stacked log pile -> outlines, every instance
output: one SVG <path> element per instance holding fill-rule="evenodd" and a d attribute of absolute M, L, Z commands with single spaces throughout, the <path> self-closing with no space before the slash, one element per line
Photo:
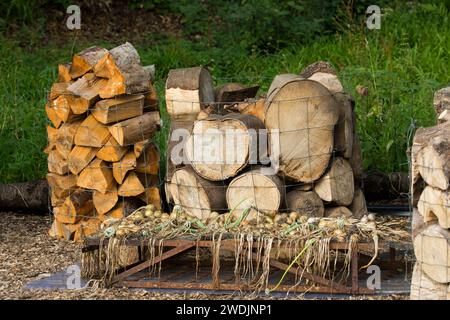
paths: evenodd
<path fill-rule="evenodd" d="M 150 140 L 160 126 L 160 119 L 157 95 L 151 84 L 154 73 L 154 66 L 142 66 L 138 52 L 129 42 L 109 50 L 98 47 L 92 47 L 74 55 L 71 63 L 58 65 L 58 82 L 53 84 L 45 107 L 48 118 L 51 123 L 47 128 L 49 144 L 45 151 L 48 155 L 48 171 L 47 180 L 49 185 L 54 216 L 54 222 L 48 233 L 52 236 L 69 240 L 78 240 L 97 231 L 104 220 L 111 218 L 121 218 L 144 204 L 151 204 L 160 209 L 159 185 L 158 176 L 160 155 L 157 146 Z"/>
<path fill-rule="evenodd" d="M 414 208 L 413 228 L 413 240 L 416 263 L 412 277 L 411 294 L 411 299 L 445 299 L 450 300 L 450 123 L 446 115 L 450 107 L 450 87 L 435 92 L 434 104 L 439 122 L 436 126 L 418 129 L 414 137 L 411 153 L 411 191 Z"/>
<path fill-rule="evenodd" d="M 190 215 L 203 219 L 217 216 L 216 212 L 232 211 L 237 218 L 245 214 L 244 222 L 263 217 L 271 219 L 279 212 L 297 212 L 301 215 L 316 216 L 349 216 L 362 217 L 367 211 L 364 196 L 360 188 L 362 169 L 361 148 L 355 130 L 354 101 L 350 95 L 345 93 L 334 69 L 327 62 L 318 62 L 308 67 L 300 74 L 284 74 L 276 76 L 266 94 L 257 97 L 258 86 L 246 87 L 237 83 L 229 83 L 213 89 L 213 80 L 205 68 L 195 68 L 171 70 L 166 83 L 166 96 L 167 110 L 171 117 L 171 131 L 168 144 L 168 171 L 165 189 L 168 202 L 180 206 Z M 184 129 L 184 134 L 180 134 L 179 128 Z"/>

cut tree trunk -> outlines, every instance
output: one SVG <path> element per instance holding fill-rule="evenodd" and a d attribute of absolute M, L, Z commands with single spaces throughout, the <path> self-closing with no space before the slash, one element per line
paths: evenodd
<path fill-rule="evenodd" d="M 94 147 L 100 148 L 108 141 L 111 136 L 109 131 L 107 127 L 96 120 L 94 116 L 91 114 L 82 122 L 78 128 L 74 138 L 75 144 L 79 146 Z"/>
<path fill-rule="evenodd" d="M 325 211 L 324 216 L 330 218 L 338 218 L 343 217 L 348 218 L 352 216 L 352 213 L 347 207 L 343 206 L 339 206 L 337 207 L 329 207 L 325 208 Z"/>
<path fill-rule="evenodd" d="M 289 80 L 283 84 L 278 83 L 274 85 L 276 89 L 271 93 L 266 101 L 265 120 L 266 127 L 269 131 L 269 138 L 272 162 L 278 162 L 281 173 L 297 181 L 306 182 L 311 182 L 316 180 L 323 174 L 327 167 L 333 150 L 333 131 L 338 118 L 338 109 L 336 105 L 336 101 L 325 87 L 317 82 L 313 81 L 287 77 Z"/>
<path fill-rule="evenodd" d="M 208 70 L 202 67 L 193 67 L 195 68 L 174 69 L 170 70 L 166 82 L 166 102 L 167 110 L 171 118 L 175 118 L 182 115 L 193 114 L 197 115 L 204 107 L 214 102 L 213 81 L 211 76 Z"/>
<path fill-rule="evenodd" d="M 49 198 L 49 186 L 46 180 L 37 180 L 23 183 L 0 184 L 0 210 L 5 211 L 9 210 L 14 211 L 28 211 L 34 213 L 44 213 L 48 212 Z"/>
<path fill-rule="evenodd" d="M 443 191 L 437 188 L 434 188 L 430 186 L 426 186 L 419 199 L 417 206 L 420 213 L 424 218 L 425 222 L 426 222 L 438 219 L 439 225 L 443 228 L 450 228 L 450 191 Z"/>
<path fill-rule="evenodd" d="M 99 94 L 102 99 L 110 98 L 122 94 L 131 94 L 148 92 L 152 72 L 152 68 L 144 68 L 141 64 L 139 55 L 135 48 L 130 43 L 126 42 L 126 43 L 112 49 L 95 65 L 94 70 L 95 75 L 107 79 L 107 83 L 99 90 Z"/>
<path fill-rule="evenodd" d="M 173 202 L 182 206 L 186 213 L 203 220 L 208 219 L 212 211 L 220 211 L 226 209 L 225 192 L 227 186 L 219 182 L 214 182 L 204 179 L 199 176 L 189 167 L 184 167 L 176 170 L 173 174 L 171 180 L 168 184 L 167 189 Z"/>
<path fill-rule="evenodd" d="M 338 121 L 335 128 L 334 135 L 334 148 L 338 154 L 346 159 L 351 159 L 353 151 L 354 131 L 354 121 L 353 108 L 350 96 L 345 94 L 340 93 L 336 93 L 335 97 L 338 103 L 337 103 L 339 115 Z"/>
<path fill-rule="evenodd" d="M 440 139 L 446 139 L 446 134 L 448 135 L 450 131 L 450 122 L 445 122 L 432 127 L 422 128 L 417 129 L 414 136 L 412 145 L 411 150 L 411 173 L 412 187 L 419 180 L 421 176 L 419 168 L 420 167 L 418 161 L 417 156 L 420 150 L 426 146 L 427 146 L 430 141 L 434 141 L 435 138 Z"/>
<path fill-rule="evenodd" d="M 228 208 L 233 211 L 233 215 L 237 218 L 241 217 L 245 210 L 250 209 L 246 218 L 246 220 L 260 219 L 264 215 L 274 216 L 285 203 L 285 188 L 281 179 L 275 175 L 267 175 L 262 173 L 261 168 L 254 168 L 253 170 L 243 173 L 232 180 L 227 188 L 226 197 Z"/>
<path fill-rule="evenodd" d="M 250 163 L 254 164 L 258 163 L 258 151 L 259 146 L 263 147 L 267 145 L 266 143 L 258 144 L 258 137 L 261 129 L 264 129 L 264 125 L 258 118 L 249 115 L 233 114 L 221 117 L 217 119 L 209 119 L 196 121 L 191 134 L 186 143 L 185 150 L 189 163 L 198 174 L 206 179 L 214 181 L 220 181 L 233 177 Z M 263 149 L 261 154 L 266 154 Z"/>
<path fill-rule="evenodd" d="M 364 194 L 360 188 L 356 188 L 354 194 L 353 200 L 349 208 L 355 218 L 360 218 L 369 213 L 368 212 L 368 211 Z"/>
<path fill-rule="evenodd" d="M 366 198 L 369 202 L 373 201 L 391 199 L 396 199 L 409 193 L 410 185 L 409 187 L 410 181 L 407 172 L 395 172 L 386 174 L 377 170 L 372 170 L 365 173 L 363 177 L 364 185 L 364 191 Z"/>
<path fill-rule="evenodd" d="M 72 59 L 72 63 L 70 67 L 70 75 L 72 79 L 78 78 L 82 76 L 86 73 L 92 70 L 95 65 L 100 61 L 100 59 L 108 53 L 108 50 L 97 46 L 93 46 L 84 50 L 79 53 L 74 55 Z"/>
<path fill-rule="evenodd" d="M 450 231 L 442 228 L 437 224 L 431 224 L 416 235 L 413 241 L 414 247 L 414 251 L 417 261 L 421 263 L 422 270 L 434 281 L 441 283 L 450 283 Z"/>
<path fill-rule="evenodd" d="M 144 100 L 144 95 L 128 95 L 126 96 L 120 96 L 115 98 L 102 100 L 96 103 L 94 108 L 92 112 L 93 116 L 100 122 L 104 124 L 107 124 L 139 116 L 143 114 Z"/>
<path fill-rule="evenodd" d="M 314 187 L 315 192 L 317 193 L 322 200 L 339 205 L 347 206 L 352 203 L 354 195 L 354 181 L 352 169 L 348 161 L 342 158 L 338 157 L 333 159 L 330 168 L 317 182 Z"/>
<path fill-rule="evenodd" d="M 446 87 L 435 92 L 434 97 L 434 102 L 433 100 L 434 107 L 436 111 L 436 115 L 440 115 L 443 111 L 448 110 L 450 110 L 450 87 Z"/>
<path fill-rule="evenodd" d="M 140 116 L 125 120 L 109 127 L 109 130 L 111 134 L 121 146 L 125 146 L 133 144 L 147 139 L 151 137 L 160 127 L 160 116 L 158 111 L 152 111 L 144 114 Z"/>
<path fill-rule="evenodd" d="M 357 186 L 361 186 L 363 179 L 363 169 L 362 152 L 360 140 L 358 135 L 355 131 L 353 134 L 352 151 L 351 158 L 350 156 L 349 162 L 352 168 L 355 184 Z"/>
<path fill-rule="evenodd" d="M 286 199 L 287 207 L 289 211 L 293 211 L 297 212 L 301 215 L 305 215 L 311 217 L 323 217 L 324 213 L 324 206 L 322 201 L 318 195 L 313 191 L 304 191 L 300 189 L 295 189 L 286 194 Z"/>
<path fill-rule="evenodd" d="M 444 190 L 449 189 L 450 183 L 450 126 L 441 131 L 419 149 L 415 155 L 416 161 L 415 163 L 421 176 L 428 185 Z"/>
<path fill-rule="evenodd" d="M 172 119 L 170 125 L 170 133 L 167 145 L 166 170 L 166 181 L 170 181 L 173 173 L 175 169 L 183 166 L 188 163 L 186 152 L 186 143 L 192 131 L 194 120 L 195 122 L 195 117 L 191 118 L 185 116 L 185 119 Z"/>
<path fill-rule="evenodd" d="M 450 300 L 450 284 L 444 284 L 433 281 L 422 269 L 421 263 L 416 262 L 413 270 L 411 282 L 410 300 Z"/>
<path fill-rule="evenodd" d="M 305 68 L 300 74 L 301 77 L 316 81 L 320 83 L 333 93 L 343 92 L 344 90 L 335 70 L 330 63 L 324 61 L 320 61 L 312 64 Z"/>
<path fill-rule="evenodd" d="M 450 120 L 450 110 L 444 110 L 443 112 L 439 114 L 438 119 L 439 123 L 449 122 Z"/>

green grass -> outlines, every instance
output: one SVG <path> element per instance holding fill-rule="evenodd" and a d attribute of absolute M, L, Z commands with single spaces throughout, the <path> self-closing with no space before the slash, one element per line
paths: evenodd
<path fill-rule="evenodd" d="M 155 45 L 148 46 L 144 43 L 135 43 L 144 64 L 156 64 L 157 70 L 156 88 L 163 99 L 164 82 L 168 71 L 173 68 L 204 65 L 210 68 L 216 83 L 238 81 L 247 84 L 260 84 L 265 91 L 276 74 L 288 72 L 296 73 L 309 64 L 318 60 L 328 60 L 337 67 L 345 89 L 356 97 L 357 127 L 362 143 L 365 168 L 376 168 L 386 171 L 407 170 L 406 148 L 411 130 L 418 126 L 433 125 L 435 121 L 432 99 L 434 91 L 450 83 L 450 32 L 449 13 L 444 6 L 427 4 L 413 9 L 396 10 L 382 17 L 382 30 L 367 31 L 362 29 L 337 36 L 322 37 L 310 45 L 293 45 L 270 55 L 251 53 L 232 45 L 225 48 L 211 48 L 201 43 L 194 43 L 184 40 L 168 39 Z M 66 61 L 71 55 L 72 46 L 61 47 L 51 44 L 42 45 L 36 44 L 32 50 L 18 47 L 14 39 L 0 38 L 0 69 L 2 77 L 0 84 L 0 157 L 2 161 L 0 168 L 0 181 L 5 182 L 28 180 L 43 177 L 46 171 L 46 158 L 42 151 L 46 144 L 45 117 L 44 106 L 46 92 L 56 77 L 56 67 L 58 62 Z M 168 123 L 162 98 L 164 126 L 158 139 L 164 151 Z M 361 97 L 354 91 L 357 84 L 369 88 L 369 97 Z M 76 43 L 74 50 L 79 50 L 93 43 Z M 107 48 L 115 45 L 106 43 Z"/>

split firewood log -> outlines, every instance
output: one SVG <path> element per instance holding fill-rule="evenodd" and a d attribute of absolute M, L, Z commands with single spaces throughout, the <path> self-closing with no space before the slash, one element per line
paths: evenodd
<path fill-rule="evenodd" d="M 1 211 L 28 211 L 32 213 L 43 213 L 48 212 L 49 186 L 46 180 L 36 180 L 22 183 L 0 184 L 0 207 Z"/>
<path fill-rule="evenodd" d="M 53 173 L 49 173 L 45 176 L 51 189 L 55 187 L 64 190 L 73 190 L 77 188 L 77 176 L 69 174 L 70 175 L 60 175 Z"/>
<path fill-rule="evenodd" d="M 306 215 L 312 217 L 323 217 L 324 213 L 324 206 L 322 201 L 320 197 L 313 191 L 305 191 L 297 188 L 287 193 L 286 198 L 287 207 L 289 211 L 293 211 L 297 212 L 301 215 Z"/>
<path fill-rule="evenodd" d="M 120 219 L 129 215 L 142 206 L 142 201 L 138 199 L 129 197 L 124 198 L 120 197 L 115 206 L 107 213 L 99 217 L 103 220 L 103 221 L 112 218 L 116 219 Z"/>
<path fill-rule="evenodd" d="M 143 194 L 148 187 L 152 186 L 157 185 L 157 176 L 144 174 L 131 171 L 127 175 L 123 182 L 118 188 L 118 196 L 130 197 L 137 196 Z"/>
<path fill-rule="evenodd" d="M 339 205 L 347 206 L 352 203 L 354 195 L 354 181 L 352 169 L 347 160 L 339 157 L 332 160 L 331 166 L 327 172 L 315 183 L 314 188 L 315 191 L 322 200 Z"/>
<path fill-rule="evenodd" d="M 214 102 L 213 81 L 211 76 L 208 70 L 202 67 L 193 67 L 195 68 L 174 69 L 170 70 L 167 78 L 165 96 L 166 94 L 166 103 L 167 111 L 172 119 L 182 115 L 193 114 L 197 115 L 200 111 L 208 105 Z"/>
<path fill-rule="evenodd" d="M 144 102 L 144 95 L 124 95 L 118 97 L 102 100 L 96 103 L 94 108 L 92 112 L 93 116 L 100 122 L 104 124 L 107 124 L 139 116 L 143 114 Z"/>
<path fill-rule="evenodd" d="M 302 79 L 297 76 L 289 75 L 281 75 L 276 77 L 272 84 L 266 101 L 265 124 L 269 132 L 269 137 L 272 162 L 279 162 L 279 172 L 292 179 L 303 182 L 311 182 L 316 180 L 323 174 L 327 167 L 332 153 L 334 141 L 333 133 L 335 125 L 338 119 L 338 109 L 336 105 L 336 101 L 327 89 L 318 82 Z"/>
<path fill-rule="evenodd" d="M 59 82 L 57 83 L 53 83 L 49 94 L 49 100 L 53 100 L 57 98 L 62 95 L 70 94 L 70 92 L 68 90 L 70 83 L 63 82 Z"/>
<path fill-rule="evenodd" d="M 127 153 L 128 149 L 127 147 L 123 147 L 119 145 L 115 138 L 111 136 L 104 146 L 99 149 L 96 155 L 96 157 L 105 161 L 112 162 L 117 162 L 121 160 L 123 156 Z"/>
<path fill-rule="evenodd" d="M 71 173 L 76 175 L 80 173 L 95 157 L 99 148 L 97 148 L 80 146 L 76 145 L 72 150 L 69 155 L 68 160 L 68 167 Z"/>
<path fill-rule="evenodd" d="M 157 145 L 151 141 L 147 141 L 144 145 L 143 149 L 137 154 L 136 149 L 134 149 L 135 156 L 137 156 L 135 170 L 136 172 L 148 174 L 153 175 L 157 175 L 159 171 L 160 154 Z"/>
<path fill-rule="evenodd" d="M 242 102 L 250 98 L 255 98 L 256 94 L 259 89 L 259 86 L 246 87 L 240 84 L 236 83 L 228 83 L 218 87 L 214 89 L 215 100 L 214 107 L 215 114 L 226 114 L 226 108 L 223 107 L 233 105 Z"/>
<path fill-rule="evenodd" d="M 160 127 L 161 122 L 159 112 L 155 111 L 151 112 L 145 113 L 143 115 L 139 116 L 126 120 L 120 122 L 111 126 L 108 128 L 111 134 L 116 140 L 120 146 L 125 146 L 133 144 L 142 141 L 151 137 Z"/>
<path fill-rule="evenodd" d="M 45 106 L 46 115 L 51 122 L 55 128 L 59 128 L 60 126 L 63 122 L 58 116 L 55 109 L 51 103 L 47 103 Z"/>
<path fill-rule="evenodd" d="M 80 189 L 73 192 L 66 198 L 64 202 L 60 207 L 54 208 L 55 219 L 62 223 L 66 223 L 71 224 L 78 223 L 84 217 L 93 215 L 93 209 L 92 192 L 87 190 Z"/>
<path fill-rule="evenodd" d="M 113 163 L 113 173 L 114 179 L 118 182 L 116 183 L 122 184 L 125 177 L 128 172 L 136 167 L 137 160 L 134 151 L 128 151 L 123 157 L 120 161 L 116 162 Z"/>
<path fill-rule="evenodd" d="M 71 78 L 70 71 L 71 63 L 64 63 L 58 65 L 58 77 L 57 81 L 60 82 L 68 82 L 72 81 L 72 76 Z"/>
<path fill-rule="evenodd" d="M 306 79 L 313 80 L 318 82 L 325 86 L 331 93 L 343 92 L 344 90 L 335 70 L 330 63 L 324 61 L 320 61 L 312 64 L 305 68 L 300 74 L 300 76 Z"/>
<path fill-rule="evenodd" d="M 443 284 L 432 280 L 422 269 L 422 264 L 416 261 L 413 271 L 412 276 L 411 283 L 410 300 L 450 300 L 450 284 Z"/>
<path fill-rule="evenodd" d="M 102 124 L 91 114 L 82 122 L 78 128 L 74 138 L 75 144 L 79 146 L 94 147 L 100 148 L 108 141 L 111 136 L 107 126 Z"/>
<path fill-rule="evenodd" d="M 56 149 L 49 151 L 47 162 L 48 162 L 48 171 L 52 173 L 55 173 L 59 175 L 64 175 L 68 173 L 69 169 L 68 160 Z"/>
<path fill-rule="evenodd" d="M 212 211 L 220 211 L 226 208 L 225 194 L 226 186 L 221 182 L 215 182 L 204 179 L 196 174 L 190 167 L 184 167 L 175 170 L 170 181 L 167 186 L 167 190 L 170 194 L 170 197 L 175 204 L 181 205 L 185 212 L 190 215 L 202 219 L 208 219 Z"/>
<path fill-rule="evenodd" d="M 232 180 L 227 188 L 226 197 L 228 208 L 233 211 L 233 215 L 237 218 L 241 217 L 244 211 L 249 209 L 246 219 L 248 221 L 261 218 L 265 215 L 274 216 L 285 203 L 285 188 L 281 179 L 275 175 L 266 175 L 260 170 L 261 168 L 256 167 L 253 170 L 243 173 Z"/>
<path fill-rule="evenodd" d="M 109 52 L 105 49 L 97 46 L 93 46 L 86 49 L 78 53 L 73 56 L 72 61 L 70 68 L 70 75 L 72 79 L 78 78 L 82 76 L 93 69 L 93 68 L 100 60 L 104 56 Z"/>
<path fill-rule="evenodd" d="M 218 118 L 209 118 L 204 120 L 196 121 L 191 134 L 186 143 L 185 149 L 187 158 L 189 163 L 198 174 L 204 178 L 209 180 L 216 181 L 225 180 L 234 176 L 251 162 L 257 165 L 259 158 L 258 152 L 267 153 L 262 150 L 258 150 L 259 146 L 264 147 L 268 144 L 264 143 L 262 144 L 258 143 L 259 131 L 264 129 L 264 125 L 258 118 L 249 115 L 235 114 L 231 114 Z"/>
<path fill-rule="evenodd" d="M 87 101 L 88 105 L 91 106 L 100 99 L 100 90 L 107 84 L 107 79 L 97 77 L 92 73 L 88 73 L 84 75 L 84 76 L 73 83 L 68 87 L 68 91 L 77 96 L 81 97 Z"/>
<path fill-rule="evenodd" d="M 82 188 L 96 190 L 102 193 L 106 193 L 108 191 L 113 190 L 116 183 L 113 176 L 112 171 L 108 164 L 100 159 L 94 159 L 90 164 L 81 171 L 78 177 L 77 181 L 77 185 Z"/>
<path fill-rule="evenodd" d="M 110 190 L 104 193 L 94 190 L 93 193 L 93 204 L 96 210 L 100 215 L 105 214 L 115 207 L 119 199 L 117 188 L 115 185 Z"/>
<path fill-rule="evenodd" d="M 443 228 L 450 228 L 450 191 L 443 191 L 437 188 L 434 188 L 428 185 L 423 191 L 420 197 L 418 202 L 417 207 L 420 213 L 424 218 L 425 222 L 426 222 L 438 219 L 439 225 Z"/>
<path fill-rule="evenodd" d="M 152 72 L 152 68 L 144 68 L 141 64 L 140 58 L 138 53 L 134 47 L 129 43 L 128 42 L 112 49 L 93 67 L 94 73 L 97 77 L 105 78 L 106 82 L 99 91 L 99 94 L 102 99 L 111 98 L 118 95 L 125 94 L 143 93 L 149 91 L 149 84 Z"/>
<path fill-rule="evenodd" d="M 255 116 L 263 122 L 264 122 L 265 118 L 265 98 L 261 98 L 257 99 L 248 99 L 243 102 L 231 105 L 226 105 L 225 108 L 227 110 Z"/>

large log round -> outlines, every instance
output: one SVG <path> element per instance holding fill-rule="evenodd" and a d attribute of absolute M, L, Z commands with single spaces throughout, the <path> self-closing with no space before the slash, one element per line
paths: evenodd
<path fill-rule="evenodd" d="M 250 171 L 242 174 L 232 180 L 229 185 L 226 194 L 226 198 L 229 210 L 233 210 L 234 217 L 240 217 L 246 209 L 250 208 L 246 220 L 252 220 L 260 217 L 260 214 L 263 214 L 272 216 L 277 213 L 280 208 L 284 203 L 285 199 L 285 190 L 281 179 L 275 175 L 266 175 L 258 167 Z"/>
<path fill-rule="evenodd" d="M 333 131 L 338 119 L 338 109 L 335 100 L 326 87 L 315 81 L 307 80 L 297 77 L 287 76 L 284 85 L 275 79 L 277 83 L 269 94 L 265 108 L 265 124 L 269 132 L 271 156 L 273 162 L 279 161 L 279 170 L 288 177 L 300 182 L 311 182 L 317 180 L 327 168 L 333 148 Z"/>
<path fill-rule="evenodd" d="M 187 141 L 185 150 L 189 163 L 199 175 L 206 179 L 214 181 L 224 180 L 233 177 L 249 163 L 257 164 L 258 158 L 258 138 L 261 129 L 264 129 L 264 124 L 255 116 L 240 114 L 234 114 L 215 119 L 210 118 L 196 121 L 191 134 Z M 266 147 L 266 142 L 261 145 Z"/>
<path fill-rule="evenodd" d="M 220 211 L 226 209 L 225 193 L 226 187 L 223 183 L 209 181 L 200 177 L 189 167 L 184 167 L 175 170 L 170 181 L 167 184 L 166 192 L 169 193 L 168 197 L 174 204 L 178 204 L 182 206 L 186 213 L 203 220 L 208 218 L 212 211 Z"/>
<path fill-rule="evenodd" d="M 289 211 L 293 211 L 297 212 L 302 215 L 306 215 L 312 217 L 323 217 L 324 213 L 324 206 L 322 201 L 318 195 L 313 191 L 303 191 L 301 188 L 290 191 L 286 196 L 286 200 L 287 206 Z"/>

